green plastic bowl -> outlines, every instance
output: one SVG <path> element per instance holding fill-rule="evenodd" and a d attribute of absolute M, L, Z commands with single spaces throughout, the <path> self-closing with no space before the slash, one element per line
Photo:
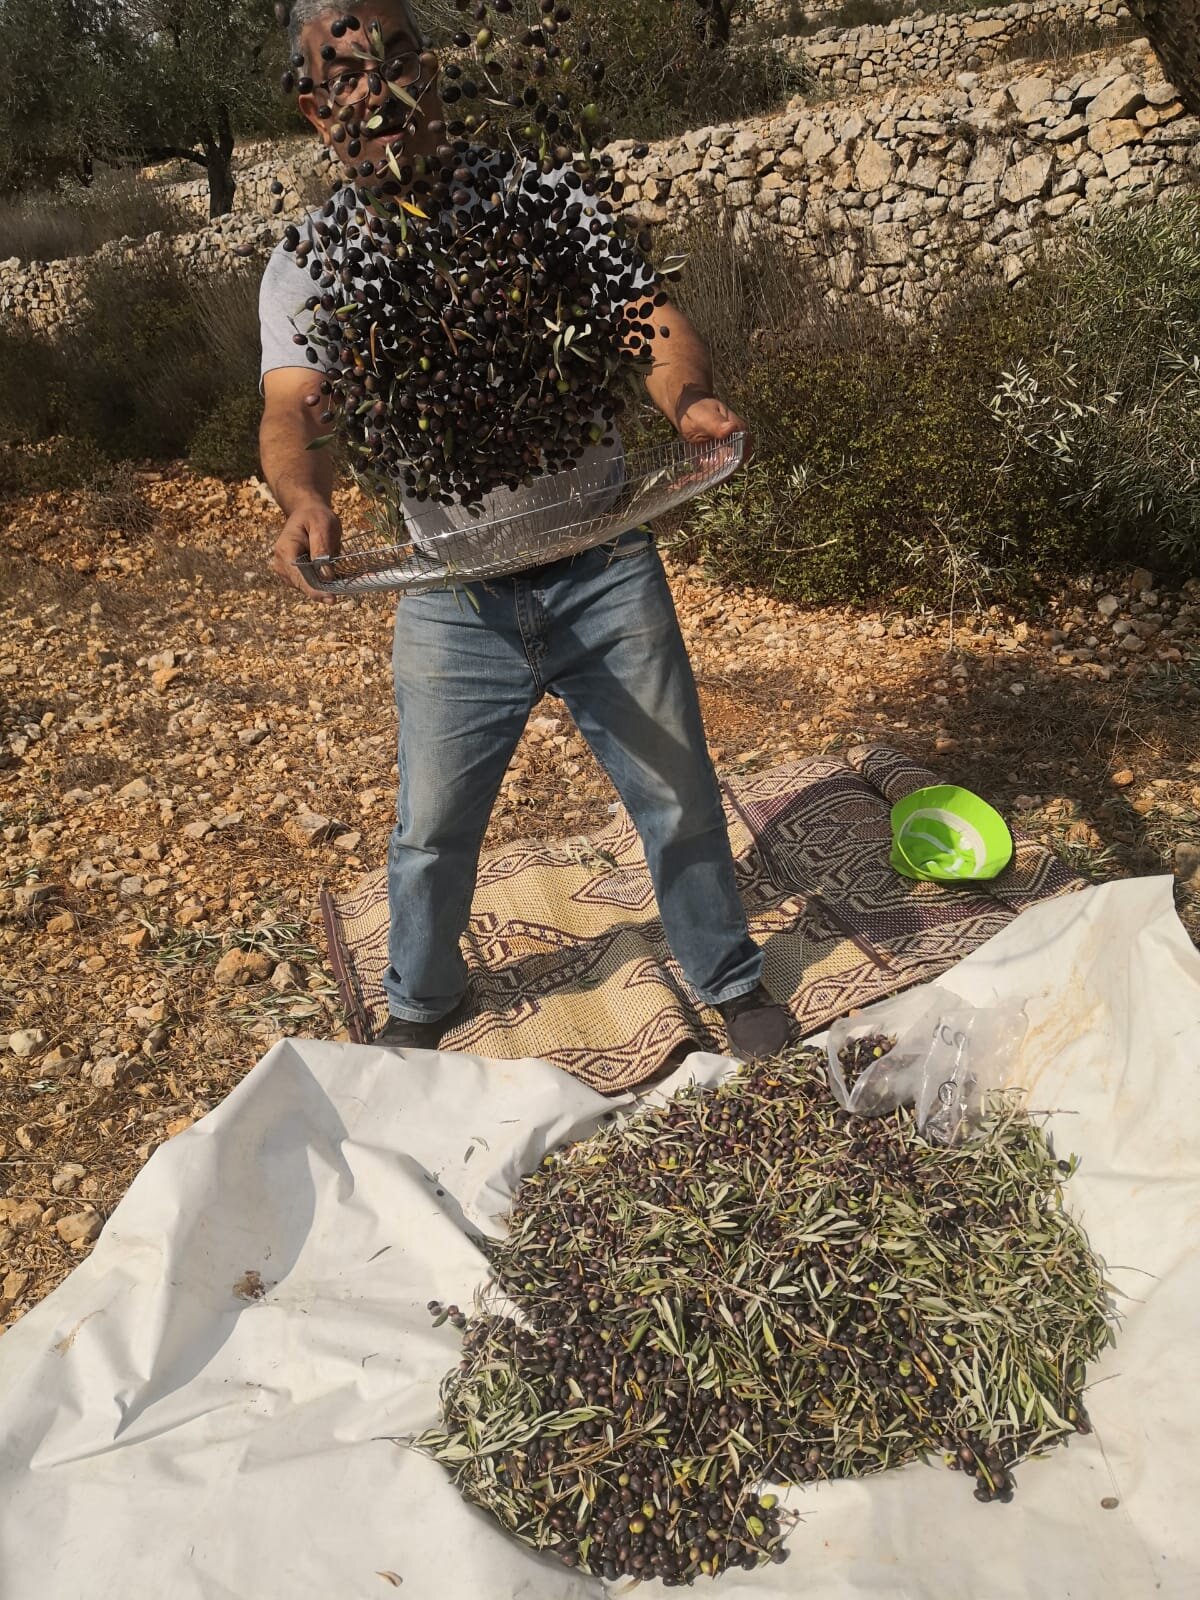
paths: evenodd
<path fill-rule="evenodd" d="M 952 784 L 919 789 L 898 802 L 891 810 L 893 842 L 890 860 L 894 870 L 911 879 L 951 883 L 994 878 L 1008 865 L 1013 853 L 1012 837 L 1000 813 L 974 793 Z"/>

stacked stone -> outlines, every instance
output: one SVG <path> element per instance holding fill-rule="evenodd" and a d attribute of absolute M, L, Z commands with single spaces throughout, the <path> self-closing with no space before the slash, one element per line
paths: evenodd
<path fill-rule="evenodd" d="M 328 179 L 328 162 L 323 148 L 310 138 L 282 152 L 277 148 L 258 153 L 258 159 L 236 171 L 233 213 L 270 213 L 275 202 L 279 200 L 281 214 L 293 214 L 305 208 L 304 195 L 311 191 L 314 178 L 321 181 Z M 209 200 L 208 181 L 202 179 L 171 185 L 172 197 L 201 217 L 207 217 Z M 277 183 L 281 186 L 278 191 L 272 187 Z"/>
<path fill-rule="evenodd" d="M 771 29 L 784 35 L 791 28 L 825 15 L 835 15 L 842 10 L 847 0 L 751 0 L 747 17 L 761 30 Z M 896 8 L 908 11 L 920 9 L 922 0 L 896 0 Z"/>
<path fill-rule="evenodd" d="M 779 37 L 772 44 L 782 55 L 806 67 L 814 78 L 833 92 L 873 91 L 895 84 L 923 78 L 947 79 L 960 70 L 982 70 L 1029 38 L 1050 28 L 1115 27 L 1130 16 L 1120 0 L 1026 0 L 1022 3 L 976 13 L 924 13 L 900 17 L 884 25 L 866 25 L 851 29 L 828 28 L 806 38 Z"/>
<path fill-rule="evenodd" d="M 834 289 L 869 295 L 897 309 L 924 307 L 969 262 L 986 263 L 1011 283 L 1027 272 L 1043 236 L 1068 215 L 1104 203 L 1121 207 L 1136 199 L 1163 200 L 1200 171 L 1200 119 L 1187 114 L 1147 47 L 1137 43 L 1112 61 L 1077 62 L 1062 76 L 1049 66 L 1012 75 L 961 73 L 950 87 L 901 90 L 846 105 L 805 106 L 796 102 L 785 117 L 689 132 L 668 149 L 659 148 L 638 168 L 620 143 L 611 146 L 642 219 L 657 224 L 681 218 L 699 202 L 715 200 L 741 218 L 783 228 L 801 252 L 824 265 Z"/>
<path fill-rule="evenodd" d="M 141 254 L 166 252 L 179 258 L 186 268 L 202 274 L 256 260 L 263 265 L 279 238 L 279 222 L 261 215 L 247 214 L 220 218 L 198 232 L 173 236 L 155 233 L 139 238 L 128 237 L 108 242 L 87 258 L 72 258 L 49 262 L 24 262 L 15 257 L 0 261 L 0 319 L 22 320 L 38 328 L 51 328 L 69 322 L 79 302 L 79 284 L 85 269 L 97 260 L 134 262 Z"/>

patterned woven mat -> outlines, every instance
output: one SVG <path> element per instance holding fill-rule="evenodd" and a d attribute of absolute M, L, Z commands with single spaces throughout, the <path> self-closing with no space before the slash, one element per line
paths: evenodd
<path fill-rule="evenodd" d="M 752 933 L 765 948 L 765 982 L 793 1013 L 803 1036 L 817 1032 L 838 1016 L 936 976 L 983 942 L 1032 902 L 1077 888 L 1081 881 L 1040 844 L 1015 834 L 1014 862 L 990 885 L 952 889 L 907 881 L 889 867 L 889 807 L 912 790 L 941 780 L 890 748 L 858 747 L 842 758 L 810 758 L 724 783 L 726 806 L 739 881 Z M 624 811 L 594 837 L 548 842 L 529 840 L 492 848 L 483 856 L 465 947 L 471 985 L 460 1021 L 445 1036 L 441 1048 L 500 1058 L 536 1057 L 554 1062 L 602 1092 L 618 1092 L 648 1080 L 683 1049 L 725 1047 L 720 1017 L 695 996 L 667 949 L 640 843 Z M 333 962 L 356 1042 L 367 1042 L 387 1017 L 383 990 L 388 920 L 385 871 L 379 868 L 341 898 L 322 892 L 322 907 Z"/>

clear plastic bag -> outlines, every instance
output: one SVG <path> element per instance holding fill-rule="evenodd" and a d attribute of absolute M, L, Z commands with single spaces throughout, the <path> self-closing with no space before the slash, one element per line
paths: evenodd
<path fill-rule="evenodd" d="M 884 1115 L 902 1104 L 915 1104 L 923 1076 L 923 1064 L 940 1010 L 959 1004 L 955 996 L 936 988 L 916 988 L 833 1023 L 828 1032 L 827 1057 L 829 1084 L 838 1103 L 851 1114 Z"/>
<path fill-rule="evenodd" d="M 988 1091 L 1005 1086 L 1028 1025 L 1023 1006 L 974 1007 L 937 986 L 913 990 L 835 1023 L 829 1030 L 827 1046 L 828 1079 L 836 1100 L 853 1115 L 883 1115 L 901 1106 L 915 1107 L 918 1130 L 934 1143 L 951 1144 L 969 1135 L 979 1122 Z"/>

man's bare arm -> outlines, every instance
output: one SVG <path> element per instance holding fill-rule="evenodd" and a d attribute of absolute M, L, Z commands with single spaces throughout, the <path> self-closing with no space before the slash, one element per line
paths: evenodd
<path fill-rule="evenodd" d="M 268 372 L 264 379 L 265 406 L 260 428 L 260 453 L 264 476 L 287 520 L 272 553 L 272 569 L 282 578 L 309 596 L 318 594 L 301 577 L 293 563 L 301 557 L 338 554 L 341 542 L 341 524 L 331 508 L 333 474 L 331 458 L 327 450 L 309 450 L 308 444 L 327 430 L 318 422 L 319 405 L 305 403 L 316 392 L 320 379 L 315 373 L 299 368 L 280 368 Z"/>
<path fill-rule="evenodd" d="M 657 334 L 652 342 L 653 366 L 644 381 L 650 399 L 687 442 L 719 439 L 748 429 L 740 417 L 715 396 L 711 358 L 707 346 L 685 312 L 669 302 L 653 312 L 654 327 L 667 329 L 667 338 Z"/>

